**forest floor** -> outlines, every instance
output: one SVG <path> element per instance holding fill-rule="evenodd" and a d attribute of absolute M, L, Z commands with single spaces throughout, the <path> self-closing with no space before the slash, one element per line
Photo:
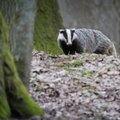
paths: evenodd
<path fill-rule="evenodd" d="M 41 120 L 120 120 L 120 58 L 116 58 L 112 56 L 101 55 L 91 54 L 85 54 L 67 55 L 69 56 L 63 55 L 47 55 L 42 52 L 39 52 L 35 50 L 33 51 L 32 66 L 30 84 L 30 94 L 35 101 L 45 110 L 45 118 Z"/>

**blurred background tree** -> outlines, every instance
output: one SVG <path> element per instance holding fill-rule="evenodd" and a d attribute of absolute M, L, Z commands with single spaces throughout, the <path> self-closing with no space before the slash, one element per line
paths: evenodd
<path fill-rule="evenodd" d="M 59 28 L 63 28 L 62 20 L 59 10 L 59 8 L 57 0 L 38 0 L 37 3 L 37 12 L 35 24 L 35 33 L 34 42 L 34 46 L 37 50 L 41 51 L 41 50 L 47 53 L 57 54 L 61 52 L 59 48 L 58 47 L 57 41 L 55 40 L 57 40 L 57 36 L 59 29 Z"/>

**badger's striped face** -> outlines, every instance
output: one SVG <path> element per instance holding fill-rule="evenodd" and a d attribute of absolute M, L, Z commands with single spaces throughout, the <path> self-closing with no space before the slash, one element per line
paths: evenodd
<path fill-rule="evenodd" d="M 68 45 L 72 45 L 73 40 L 77 38 L 77 35 L 75 33 L 75 29 L 61 29 L 59 30 L 58 39 L 56 40 L 61 41 L 66 41 L 64 42 Z"/>

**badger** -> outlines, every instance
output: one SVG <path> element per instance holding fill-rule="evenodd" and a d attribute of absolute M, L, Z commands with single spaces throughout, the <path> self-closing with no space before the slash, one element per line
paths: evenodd
<path fill-rule="evenodd" d="M 78 29 L 74 29 L 70 28 L 72 29 L 60 29 L 59 31 L 57 40 L 60 47 L 63 51 L 65 55 L 78 53 L 82 53 L 84 52 L 89 53 L 104 54 L 111 55 L 115 55 L 116 57 L 117 53 L 116 55 L 116 50 L 114 45 L 112 41 L 100 31 L 91 29 L 84 29 L 86 28 Z"/>

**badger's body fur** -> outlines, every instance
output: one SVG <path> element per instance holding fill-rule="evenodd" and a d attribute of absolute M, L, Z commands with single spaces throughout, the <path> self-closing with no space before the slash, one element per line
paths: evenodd
<path fill-rule="evenodd" d="M 61 29 L 59 32 L 58 37 L 57 41 L 58 40 L 59 45 L 63 51 L 65 55 L 71 54 L 75 54 L 75 52 L 80 53 L 86 52 L 89 53 L 104 54 L 111 55 L 115 55 L 116 57 L 116 50 L 114 45 L 112 41 L 106 36 L 101 32 L 97 30 L 88 29 L 82 28 L 84 29 Z"/>

